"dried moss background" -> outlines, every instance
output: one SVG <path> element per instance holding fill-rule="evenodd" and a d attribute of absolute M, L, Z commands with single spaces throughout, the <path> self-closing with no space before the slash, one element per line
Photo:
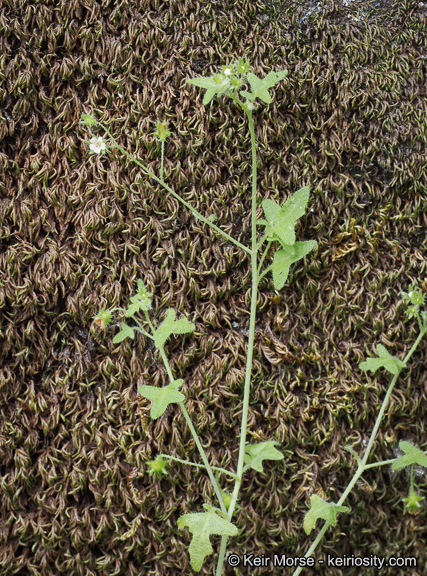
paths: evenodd
<path fill-rule="evenodd" d="M 191 575 L 187 549 L 190 533 L 177 529 L 177 517 L 214 500 L 206 473 L 177 463 L 168 464 L 170 474 L 159 482 L 148 474 L 146 462 L 162 452 L 200 462 L 198 452 L 177 407 L 170 407 L 162 419 L 150 421 L 149 403 L 138 399 L 137 385 L 168 382 L 160 357 L 143 337 L 112 344 L 117 327 L 98 333 L 91 320 L 101 307 L 125 306 L 140 277 L 155 295 L 154 323 L 161 321 L 169 305 L 197 324 L 196 332 L 170 340 L 165 347 L 176 379 L 183 377 L 188 409 L 213 465 L 234 468 L 237 459 L 251 282 L 249 257 L 223 241 L 114 150 L 102 158 L 86 156 L 89 131 L 78 123 L 82 112 L 95 113 L 114 133 L 122 146 L 160 174 L 160 145 L 151 134 L 157 119 L 167 119 L 173 134 L 166 146 L 165 181 L 203 214 L 216 213 L 219 225 L 244 244 L 250 244 L 250 140 L 246 119 L 227 98 L 203 108 L 203 91 L 186 83 L 186 78 L 209 74 L 238 56 L 248 57 L 256 75 L 286 68 L 289 76 L 272 91 L 273 103 L 254 112 L 258 149 L 258 195 L 281 203 L 304 184 L 311 187 L 309 210 L 298 226 L 298 240 L 317 239 L 319 249 L 292 268 L 286 288 L 276 294 L 269 274 L 262 280 L 259 298 L 248 442 L 279 439 L 286 460 L 266 465 L 266 476 L 248 471 L 242 486 L 236 523 L 242 530 L 229 547 L 235 552 L 303 555 L 312 541 L 301 528 L 311 493 L 337 502 L 355 470 L 355 462 L 343 448 L 346 443 L 362 453 L 390 379 L 383 371 L 370 378 L 357 365 L 382 342 L 393 355 L 403 358 L 418 335 L 417 322 L 405 320 L 400 291 L 414 283 L 426 292 L 427 204 L 426 2 L 363 2 L 223 1 L 193 2 L 64 0 L 59 2 L 6 0 L 0 9 L 0 242 L 0 575 Z M 426 508 L 416 517 L 404 515 L 401 498 L 407 495 L 409 479 L 384 468 L 368 471 L 347 502 L 352 513 L 340 516 L 337 528 L 330 527 L 314 558 L 343 554 L 417 557 L 417 568 L 384 569 L 381 574 L 415 576 L 426 574 Z M 400 439 L 410 440 L 426 451 L 426 342 L 422 343 L 397 383 L 372 458 L 390 459 Z M 348 575 L 358 571 L 325 568 L 303 574 Z M 201 574 L 214 574 L 213 557 L 209 557 Z M 250 570 L 253 575 L 268 573 L 262 568 Z M 426 493 L 426 478 L 417 478 Z M 133 536 L 118 539 L 132 528 Z"/>

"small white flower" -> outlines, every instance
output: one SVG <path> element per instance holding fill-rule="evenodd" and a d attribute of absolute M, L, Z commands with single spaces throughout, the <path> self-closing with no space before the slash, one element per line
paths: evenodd
<path fill-rule="evenodd" d="M 411 298 L 413 293 L 412 292 L 412 291 L 408 293 L 409 298 Z"/>
<path fill-rule="evenodd" d="M 101 151 L 106 149 L 106 145 L 104 141 L 103 142 L 103 137 L 94 137 L 90 139 L 90 144 L 89 148 L 96 153 L 100 155 Z"/>
<path fill-rule="evenodd" d="M 118 92 L 118 96 L 121 98 L 123 98 L 123 95 Z"/>
<path fill-rule="evenodd" d="M 224 73 L 227 77 L 228 76 L 232 74 L 232 70 L 230 68 L 226 68 L 224 71 Z"/>

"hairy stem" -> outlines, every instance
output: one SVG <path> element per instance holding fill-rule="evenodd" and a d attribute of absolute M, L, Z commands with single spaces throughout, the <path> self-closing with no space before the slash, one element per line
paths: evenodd
<path fill-rule="evenodd" d="M 146 174 L 157 181 L 160 184 L 179 201 L 190 210 L 191 210 L 196 217 L 208 225 L 225 238 L 249 254 L 251 254 L 251 250 L 236 240 L 218 227 L 202 215 L 188 203 L 183 199 L 162 180 L 156 176 L 142 163 L 120 146 L 105 126 L 97 120 L 96 123 L 102 127 L 114 143 L 116 148 L 118 149 L 136 164 L 143 169 Z"/>
<path fill-rule="evenodd" d="M 390 384 L 378 415 L 372 432 L 371 437 L 362 460 L 358 467 L 354 476 L 348 485 L 346 489 L 337 503 L 337 505 L 342 505 L 353 488 L 359 478 L 366 469 L 373 467 L 373 465 L 365 465 L 368 459 L 374 442 L 380 425 L 391 396 L 394 387 L 400 373 L 400 370 L 393 378 Z M 319 533 L 317 537 L 304 557 L 307 558 L 311 556 L 317 547 L 330 524 L 327 521 Z M 406 364 L 414 352 L 427 330 L 423 329 L 405 358 L 404 363 Z M 299 567 L 294 571 L 293 576 L 298 576 L 303 569 L 303 567 Z M 387 462 L 383 462 L 379 464 L 384 464 Z"/>
<path fill-rule="evenodd" d="M 256 208 L 257 174 L 256 145 L 254 125 L 251 111 L 247 111 L 251 140 L 252 162 L 252 210 L 251 217 L 252 239 L 251 261 L 252 277 L 252 287 L 248 347 L 245 378 L 243 404 L 237 473 L 237 477 L 228 511 L 228 518 L 230 522 L 236 505 L 243 475 L 249 405 L 252 366 L 256 317 L 256 313 L 258 290 L 257 244 L 256 231 Z M 222 573 L 227 543 L 227 537 L 222 535 L 221 542 L 220 553 L 217 566 L 216 575 L 220 576 Z"/>
<path fill-rule="evenodd" d="M 201 464 L 199 464 L 184 460 L 179 458 L 164 454 L 160 454 L 159 456 L 163 458 L 169 459 L 188 465 L 205 469 L 205 465 Z M 216 470 L 225 474 L 235 479 L 238 477 L 233 473 L 225 469 L 219 467 L 211 466 L 211 470 Z"/>
<path fill-rule="evenodd" d="M 161 165 L 160 176 L 160 180 L 163 180 L 164 160 L 164 149 L 165 143 L 163 140 L 161 143 Z"/>
<path fill-rule="evenodd" d="M 190 417 L 183 402 L 178 403 L 182 411 L 183 415 L 190 430 L 205 466 L 219 502 L 222 512 L 227 513 L 227 510 L 222 497 L 221 493 L 206 455 L 197 433 L 193 425 Z M 175 380 L 172 373 L 170 366 L 163 347 L 160 347 L 159 350 L 162 358 L 171 383 Z M 145 311 L 146 320 L 154 334 L 155 329 L 150 319 L 147 311 Z"/>

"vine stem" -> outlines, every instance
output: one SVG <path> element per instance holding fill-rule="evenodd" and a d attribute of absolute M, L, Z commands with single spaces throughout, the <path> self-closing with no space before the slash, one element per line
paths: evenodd
<path fill-rule="evenodd" d="M 179 402 L 178 404 L 182 411 L 183 415 L 190 430 L 205 466 L 217 497 L 222 512 L 227 513 L 227 510 L 223 500 L 221 492 L 214 476 L 213 472 L 206 455 L 190 417 L 185 407 L 184 402 Z M 171 383 L 175 380 L 172 373 L 168 360 L 162 345 L 159 350 L 167 372 Z M 153 333 L 156 331 L 150 319 L 147 310 L 145 313 L 146 319 Z"/>
<path fill-rule="evenodd" d="M 394 375 L 390 384 L 378 415 L 367 447 L 363 458 L 357 469 L 353 478 L 348 485 L 346 489 L 337 503 L 338 506 L 342 505 L 358 480 L 365 470 L 374 466 L 370 465 L 365 465 L 368 459 L 386 409 L 388 404 L 394 387 L 401 371 Z M 304 557 L 307 558 L 311 556 L 316 549 L 327 529 L 331 525 L 326 521 L 321 530 Z M 404 360 L 405 365 L 416 349 L 427 330 L 424 328 L 421 332 L 410 350 Z M 299 566 L 294 572 L 292 576 L 298 576 L 304 568 Z"/>
<path fill-rule="evenodd" d="M 95 123 L 102 127 L 103 129 L 109 136 L 114 143 L 114 146 L 144 170 L 145 174 L 156 180 L 160 184 L 170 193 L 185 206 L 199 219 L 208 225 L 225 238 L 246 252 L 251 255 L 252 251 L 247 247 L 239 242 L 215 225 L 209 219 L 202 216 L 199 212 L 183 199 L 160 178 L 159 178 L 153 173 L 142 163 L 120 146 L 106 127 L 100 122 L 97 119 Z"/>
<path fill-rule="evenodd" d="M 251 379 L 255 329 L 257 300 L 258 292 L 258 277 L 257 254 L 258 251 L 256 233 L 256 207 L 257 179 L 256 143 L 254 125 L 252 114 L 251 110 L 246 110 L 249 122 L 249 128 L 251 140 L 252 162 L 252 204 L 251 217 L 252 239 L 251 261 L 252 275 L 252 285 L 248 347 L 246 366 L 242 415 L 239 451 L 237 470 L 237 477 L 228 511 L 228 520 L 231 521 L 236 504 L 242 480 L 243 472 L 246 441 Z M 221 576 L 224 562 L 227 544 L 227 536 L 222 536 L 221 541 L 220 552 L 217 565 L 216 576 Z"/>
<path fill-rule="evenodd" d="M 182 463 L 188 465 L 205 469 L 206 467 L 205 465 L 199 464 L 184 460 L 179 458 L 164 454 L 159 454 L 160 457 L 168 459 Z M 231 477 L 236 479 L 237 477 L 235 474 L 225 469 L 219 467 L 211 466 L 211 469 L 214 470 L 218 471 L 230 476 Z"/>

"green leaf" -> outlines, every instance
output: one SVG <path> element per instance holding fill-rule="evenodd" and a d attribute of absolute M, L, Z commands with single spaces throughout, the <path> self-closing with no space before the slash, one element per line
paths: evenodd
<path fill-rule="evenodd" d="M 150 413 L 150 416 L 154 419 L 156 419 L 163 415 L 170 403 L 178 403 L 184 401 L 185 397 L 178 389 L 183 383 L 183 379 L 179 379 L 174 381 L 166 387 L 158 388 L 158 387 L 143 385 L 138 388 L 139 393 L 145 398 L 153 402 Z"/>
<path fill-rule="evenodd" d="M 374 374 L 378 368 L 383 367 L 388 371 L 394 375 L 398 374 L 401 370 L 406 367 L 405 363 L 397 358 L 391 356 L 384 346 L 379 344 L 375 347 L 380 358 L 369 358 L 365 361 L 359 364 L 359 368 L 364 371 L 370 370 Z"/>
<path fill-rule="evenodd" d="M 141 298 L 139 294 L 132 296 L 131 295 L 130 300 L 133 304 L 130 304 L 125 312 L 125 316 L 129 317 L 134 316 L 139 310 L 147 311 L 151 310 L 152 306 L 151 305 L 151 300 L 148 296 Z"/>
<path fill-rule="evenodd" d="M 254 73 L 248 72 L 247 77 L 252 89 L 253 96 L 251 98 L 251 102 L 257 97 L 266 103 L 271 103 L 271 97 L 268 91 L 268 89 L 274 86 L 280 81 L 289 73 L 285 70 L 276 73 L 272 71 L 263 79 L 258 78 Z M 243 94 L 245 96 L 247 95 Z"/>
<path fill-rule="evenodd" d="M 238 528 L 214 512 L 214 509 L 206 504 L 202 506 L 209 511 L 202 513 L 185 514 L 178 519 L 178 527 L 181 529 L 187 526 L 193 535 L 189 548 L 191 563 L 192 568 L 197 572 L 201 570 L 205 557 L 213 553 L 213 549 L 209 538 L 212 534 L 224 536 L 234 536 L 238 534 Z"/>
<path fill-rule="evenodd" d="M 273 441 L 264 442 L 245 446 L 244 463 L 249 467 L 259 472 L 264 473 L 262 461 L 265 460 L 282 460 L 285 456 L 273 446 L 281 444 L 279 442 Z"/>
<path fill-rule="evenodd" d="M 118 343 L 122 341 L 126 338 L 129 337 L 133 339 L 134 337 L 134 328 L 122 323 L 120 332 L 113 338 L 113 343 Z"/>
<path fill-rule="evenodd" d="M 427 454 L 426 454 L 408 442 L 402 440 L 399 444 L 399 448 L 406 454 L 400 457 L 392 464 L 391 469 L 394 470 L 398 470 L 411 465 L 416 464 L 421 466 L 427 469 Z"/>
<path fill-rule="evenodd" d="M 96 124 L 96 119 L 93 117 L 89 115 L 82 113 L 81 117 L 80 124 L 90 126 Z"/>
<path fill-rule="evenodd" d="M 266 225 L 265 231 L 269 240 L 275 240 L 277 237 L 287 245 L 293 245 L 296 241 L 294 228 L 297 220 L 304 215 L 307 205 L 309 197 L 309 187 L 303 187 L 288 199 L 282 207 L 270 199 L 266 199 L 261 202 L 266 216 L 266 220 L 257 220 L 257 224 Z"/>
<path fill-rule="evenodd" d="M 285 245 L 282 250 L 275 252 L 272 266 L 274 288 L 278 290 L 282 288 L 286 282 L 291 264 L 303 258 L 318 245 L 316 241 L 303 241 L 301 242 L 297 242 L 293 245 Z"/>
<path fill-rule="evenodd" d="M 308 536 L 314 528 L 318 518 L 322 518 L 336 527 L 337 519 L 337 513 L 341 512 L 345 513 L 349 511 L 349 508 L 345 506 L 339 506 L 334 503 L 326 502 L 317 495 L 312 495 L 310 499 L 310 509 L 306 514 L 304 520 L 304 530 Z"/>
<path fill-rule="evenodd" d="M 164 344 L 171 334 L 182 334 L 191 332 L 195 330 L 195 325 L 186 319 L 182 319 L 175 321 L 176 312 L 171 308 L 169 308 L 165 319 L 153 335 L 156 347 L 161 348 Z"/>
<path fill-rule="evenodd" d="M 249 61 L 243 61 L 243 60 L 240 56 L 239 59 L 236 63 L 236 69 L 238 73 L 244 75 L 249 71 L 250 67 Z"/>
<path fill-rule="evenodd" d="M 230 85 L 230 81 L 226 78 L 221 75 L 216 75 L 212 77 L 200 77 L 192 79 L 187 79 L 187 83 L 192 84 L 199 87 L 205 88 L 207 91 L 204 97 L 203 101 L 203 105 L 207 105 L 213 98 L 218 92 L 218 96 L 225 91 Z"/>

